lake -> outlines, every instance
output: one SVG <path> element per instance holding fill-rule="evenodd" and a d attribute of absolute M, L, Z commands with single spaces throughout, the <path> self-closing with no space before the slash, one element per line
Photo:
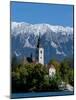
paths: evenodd
<path fill-rule="evenodd" d="M 11 96 L 12 99 L 22 98 L 26 98 L 39 97 L 47 97 L 50 96 L 48 97 L 55 96 L 61 96 L 70 95 L 74 95 L 74 90 L 73 92 L 69 91 L 59 91 L 57 92 L 36 92 L 22 93 L 12 93 Z"/>

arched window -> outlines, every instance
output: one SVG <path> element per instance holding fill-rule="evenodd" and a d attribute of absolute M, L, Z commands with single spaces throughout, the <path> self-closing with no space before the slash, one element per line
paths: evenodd
<path fill-rule="evenodd" d="M 42 55 L 42 50 L 40 52 Z"/>

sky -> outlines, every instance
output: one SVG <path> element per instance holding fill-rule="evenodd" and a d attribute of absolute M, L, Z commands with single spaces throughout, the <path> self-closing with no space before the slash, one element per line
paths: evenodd
<path fill-rule="evenodd" d="M 25 22 L 33 24 L 44 23 L 50 24 L 53 25 L 57 25 L 68 26 L 73 27 L 73 6 L 71 5 L 62 5 L 58 4 L 60 5 L 56 4 L 48 4 L 32 3 L 28 3 L 22 2 L 24 3 L 20 2 L 11 2 L 11 21 L 21 22 Z"/>

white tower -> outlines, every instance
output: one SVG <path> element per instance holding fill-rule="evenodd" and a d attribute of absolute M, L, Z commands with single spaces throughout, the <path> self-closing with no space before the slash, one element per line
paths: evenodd
<path fill-rule="evenodd" d="M 40 41 L 40 33 L 38 39 L 37 43 L 36 56 L 36 58 L 39 63 L 44 65 L 44 49 L 41 44 Z"/>
<path fill-rule="evenodd" d="M 44 66 L 44 50 L 41 46 L 41 48 L 39 48 L 39 63 L 43 64 Z"/>

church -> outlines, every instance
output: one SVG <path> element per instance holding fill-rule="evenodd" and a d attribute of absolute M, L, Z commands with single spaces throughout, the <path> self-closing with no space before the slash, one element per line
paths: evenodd
<path fill-rule="evenodd" d="M 36 43 L 35 56 L 33 56 L 31 52 L 30 57 L 24 57 L 24 65 L 27 61 L 27 63 L 33 63 L 38 64 L 39 63 L 43 65 L 44 65 L 44 49 L 42 45 L 41 44 L 40 33 L 39 35 L 36 42 L 38 43 Z"/>
<path fill-rule="evenodd" d="M 41 44 L 40 41 L 40 33 L 39 36 L 37 43 L 36 50 L 36 61 L 39 61 L 37 62 L 43 65 L 44 65 L 44 49 Z"/>
<path fill-rule="evenodd" d="M 39 63 L 47 67 L 48 69 L 49 77 L 54 77 L 55 73 L 56 73 L 56 69 L 55 69 L 54 65 L 50 64 L 49 66 L 49 64 L 45 65 L 45 64 L 44 60 L 45 62 L 44 57 L 44 49 L 41 43 L 40 34 L 39 34 L 36 45 L 36 48 L 35 57 L 32 57 L 32 53 L 30 57 L 27 57 L 26 61 L 30 63 L 38 64 Z"/>
<path fill-rule="evenodd" d="M 40 33 L 39 36 L 36 49 L 36 57 L 37 55 L 36 59 L 38 62 L 39 63 L 43 65 L 44 65 L 44 49 L 42 45 L 41 44 L 40 37 Z M 54 77 L 55 73 L 56 73 L 56 69 L 55 69 L 54 65 L 50 64 L 52 65 L 47 65 L 48 70 L 49 74 L 49 77 Z"/>

